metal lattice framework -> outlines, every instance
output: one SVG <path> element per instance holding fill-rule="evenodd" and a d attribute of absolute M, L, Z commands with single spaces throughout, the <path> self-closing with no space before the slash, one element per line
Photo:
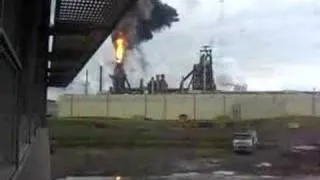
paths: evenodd
<path fill-rule="evenodd" d="M 49 53 L 49 59 L 51 62 L 51 66 L 49 70 L 48 86 L 65 87 L 70 83 L 101 44 L 110 34 L 115 27 L 117 23 L 136 2 L 138 0 L 57 0 L 55 15 L 55 24 L 50 31 L 54 38 L 53 49 L 51 53 Z"/>
<path fill-rule="evenodd" d="M 111 10 L 111 5 L 113 4 L 109 1 L 98 1 L 82 0 L 78 1 L 70 0 L 61 0 L 59 11 L 57 15 L 57 18 L 61 20 L 59 21 L 71 22 L 75 22 L 87 24 L 103 24 L 105 23 L 105 19 L 103 17 L 104 9 Z"/>

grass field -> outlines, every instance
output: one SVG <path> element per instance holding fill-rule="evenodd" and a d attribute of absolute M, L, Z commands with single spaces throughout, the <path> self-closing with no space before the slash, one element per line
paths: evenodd
<path fill-rule="evenodd" d="M 231 144 L 232 132 L 235 127 L 244 126 L 250 126 L 257 129 L 260 139 L 266 142 L 270 142 L 280 144 L 287 139 L 287 136 L 292 134 L 292 130 L 288 129 L 288 123 L 292 122 L 296 122 L 301 125 L 300 130 L 306 129 L 311 130 L 320 130 L 320 119 L 307 117 L 287 117 L 285 118 L 265 119 L 240 121 L 236 122 L 228 120 L 198 122 L 192 121 L 188 122 L 172 121 L 155 121 L 133 120 L 108 120 L 96 118 L 63 118 L 65 119 L 53 118 L 49 119 L 50 134 L 52 145 L 56 147 L 97 147 L 101 148 L 114 147 L 199 147 L 204 148 L 208 147 L 213 148 L 230 148 Z"/>

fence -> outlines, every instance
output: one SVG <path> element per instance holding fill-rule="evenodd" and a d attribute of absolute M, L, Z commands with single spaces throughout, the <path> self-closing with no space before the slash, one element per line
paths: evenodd
<path fill-rule="evenodd" d="M 320 97 L 314 94 L 305 94 L 301 93 L 289 94 L 277 94 L 176 94 L 154 95 L 67 95 L 61 96 L 58 101 L 58 117 L 108 117 L 127 118 L 144 117 L 161 120 L 173 120 L 178 119 L 179 115 L 186 114 L 190 119 L 203 120 L 215 119 L 219 116 L 228 116 L 237 119 L 271 118 L 291 115 L 294 116 L 320 116 Z"/>

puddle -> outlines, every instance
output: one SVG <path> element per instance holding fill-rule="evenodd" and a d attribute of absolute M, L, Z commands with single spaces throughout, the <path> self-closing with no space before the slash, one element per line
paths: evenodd
<path fill-rule="evenodd" d="M 200 173 L 194 172 L 190 172 L 186 173 L 175 173 L 167 177 L 178 178 L 192 178 L 197 177 L 201 174 Z"/>
<path fill-rule="evenodd" d="M 197 171 L 203 169 L 211 168 L 216 167 L 220 167 L 220 164 L 218 164 L 222 161 L 218 159 L 199 159 L 195 160 L 182 160 L 176 163 L 175 166 L 176 167 L 178 171 Z"/>
<path fill-rule="evenodd" d="M 268 162 L 262 162 L 260 163 L 255 165 L 256 167 L 261 168 L 265 168 L 272 167 L 272 164 Z"/>
<path fill-rule="evenodd" d="M 320 148 L 316 146 L 306 145 L 302 145 L 300 146 L 296 146 L 292 147 L 293 150 L 304 151 L 312 151 L 317 150 Z"/>
<path fill-rule="evenodd" d="M 263 175 L 259 177 L 262 177 L 260 178 L 267 179 L 281 179 L 278 177 L 266 175 Z"/>
<path fill-rule="evenodd" d="M 227 176 L 231 176 L 235 174 L 235 172 L 231 171 L 216 171 L 212 173 L 215 175 L 220 175 Z"/>
<path fill-rule="evenodd" d="M 66 177 L 68 178 L 60 179 L 56 179 L 59 180 L 119 180 L 115 178 L 117 177 Z M 126 180 L 124 179 L 119 179 L 122 180 Z"/>

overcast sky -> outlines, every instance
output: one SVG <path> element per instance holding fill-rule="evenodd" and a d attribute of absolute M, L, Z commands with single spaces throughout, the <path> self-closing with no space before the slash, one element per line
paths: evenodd
<path fill-rule="evenodd" d="M 217 74 L 228 74 L 236 81 L 248 83 L 248 90 L 281 90 L 285 89 L 304 90 L 311 90 L 315 87 L 320 89 L 320 63 L 318 59 L 320 55 L 320 0 L 224 0 L 223 9 L 220 0 L 163 0 L 178 10 L 181 21 L 174 24 L 172 28 L 166 29 L 155 35 L 154 39 L 146 43 L 142 47 L 149 65 L 147 73 L 141 73 L 136 64 L 134 55 L 129 59 L 128 72 L 132 84 L 136 83 L 141 76 L 148 79 L 155 73 L 164 73 L 171 87 L 177 87 L 181 77 L 190 71 L 194 63 L 198 63 L 199 49 L 204 44 L 213 44 L 215 48 L 214 68 Z M 55 97 L 58 92 L 79 93 L 84 91 L 83 85 L 85 69 L 89 69 L 90 79 L 90 92 L 95 93 L 98 88 L 98 65 L 103 63 L 105 71 L 105 89 L 109 87 L 111 82 L 107 73 L 111 73 L 113 67 L 112 62 L 113 55 L 111 41 L 107 39 L 76 79 L 67 89 L 63 90 L 50 89 L 49 98 Z M 223 13 L 223 20 L 221 18 Z"/>

